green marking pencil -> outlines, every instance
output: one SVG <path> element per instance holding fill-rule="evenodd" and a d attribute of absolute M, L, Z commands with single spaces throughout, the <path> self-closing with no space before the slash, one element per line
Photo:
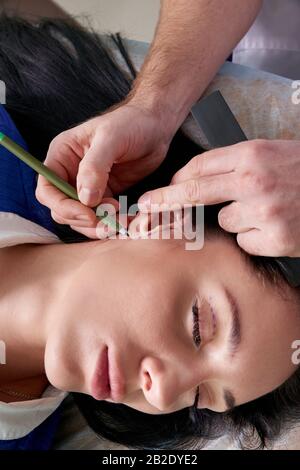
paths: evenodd
<path fill-rule="evenodd" d="M 78 194 L 75 188 L 67 182 L 65 181 L 49 168 L 11 139 L 0 131 L 0 144 L 39 174 L 43 176 L 52 184 L 69 197 L 75 200 L 79 200 Z M 123 235 L 128 235 L 127 231 L 120 223 L 107 214 L 106 216 L 97 216 L 101 221 Z"/>

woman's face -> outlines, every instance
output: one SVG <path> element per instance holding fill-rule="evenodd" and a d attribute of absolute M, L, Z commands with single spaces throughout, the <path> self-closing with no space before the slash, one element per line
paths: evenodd
<path fill-rule="evenodd" d="M 196 251 L 186 251 L 184 242 L 179 240 L 110 240 L 104 243 L 95 243 L 92 254 L 74 275 L 53 321 L 46 346 L 45 365 L 48 378 L 53 385 L 60 389 L 85 393 L 100 398 L 95 387 L 95 372 L 101 351 L 108 347 L 110 384 L 116 393 L 114 400 L 146 413 L 168 413 L 193 405 L 198 386 L 199 390 L 198 407 L 221 412 L 231 407 L 250 401 L 275 389 L 293 373 L 296 367 L 292 362 L 292 342 L 300 338 L 300 316 L 294 292 L 287 287 L 283 295 L 253 268 L 232 239 L 221 235 L 207 237 L 203 249 Z"/>

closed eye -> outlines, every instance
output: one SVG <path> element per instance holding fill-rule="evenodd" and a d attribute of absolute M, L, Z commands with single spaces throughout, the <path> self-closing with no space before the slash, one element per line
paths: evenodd
<path fill-rule="evenodd" d="M 201 344 L 201 338 L 199 326 L 199 311 L 198 300 L 196 299 L 194 304 L 192 308 L 193 320 L 193 331 L 192 333 L 194 342 L 197 348 L 199 348 Z M 199 398 L 199 386 L 197 386 L 195 393 L 195 398 L 193 406 L 195 408 L 197 408 L 197 406 Z"/>
<path fill-rule="evenodd" d="M 199 348 L 201 344 L 201 337 L 199 327 L 199 312 L 198 301 L 197 298 L 192 308 L 193 320 L 193 339 L 195 344 L 197 348 Z"/>

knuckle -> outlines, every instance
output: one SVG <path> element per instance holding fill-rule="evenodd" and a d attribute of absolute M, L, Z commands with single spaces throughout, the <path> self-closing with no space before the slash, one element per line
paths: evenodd
<path fill-rule="evenodd" d="M 273 148 L 273 144 L 272 141 L 265 139 L 258 139 L 254 140 L 255 145 L 257 146 L 258 150 L 263 151 L 268 151 L 272 149 Z"/>
<path fill-rule="evenodd" d="M 58 223 L 64 223 L 63 219 L 53 210 L 51 210 L 51 215 L 52 219 Z"/>
<path fill-rule="evenodd" d="M 257 168 L 261 167 L 265 157 L 270 158 L 270 154 L 273 150 L 273 143 L 267 140 L 258 139 L 247 142 L 247 146 L 245 147 L 241 157 L 241 165 L 252 168 L 253 167 Z"/>
<path fill-rule="evenodd" d="M 265 204 L 263 204 L 258 207 L 258 212 L 259 218 L 263 223 L 267 223 L 274 220 L 275 219 L 279 218 L 281 212 L 281 208 L 279 204 L 273 203 Z"/>
<path fill-rule="evenodd" d="M 253 160 L 256 161 L 261 161 L 263 157 L 266 153 L 270 153 L 271 150 L 272 152 L 273 145 L 270 141 L 263 139 L 255 139 L 257 140 L 250 141 L 249 144 L 249 151 L 248 158 Z"/>
<path fill-rule="evenodd" d="M 109 114 L 102 116 L 99 117 L 99 121 L 97 122 L 97 126 L 95 132 L 95 137 L 99 140 L 104 140 L 108 138 L 108 136 L 114 135 L 115 130 L 115 122 L 110 113 Z"/>
<path fill-rule="evenodd" d="M 188 202 L 192 202 L 190 203 L 196 202 L 201 200 L 200 189 L 200 184 L 195 180 L 189 180 L 184 186 L 184 199 Z"/>
<path fill-rule="evenodd" d="M 35 196 L 36 198 L 41 204 L 46 205 L 45 202 L 44 191 L 41 189 L 40 184 L 38 184 L 35 191 Z"/>
<path fill-rule="evenodd" d="M 67 136 L 67 131 L 64 131 L 58 135 L 55 137 L 54 137 L 49 146 L 49 149 L 48 154 L 52 152 L 51 151 L 55 150 L 62 142 L 64 142 Z"/>
<path fill-rule="evenodd" d="M 272 173 L 267 173 L 263 171 L 255 169 L 246 169 L 242 171 L 241 178 L 241 182 L 244 188 L 245 188 L 252 193 L 259 194 L 268 194 L 274 191 L 276 184 L 276 179 Z"/>
<path fill-rule="evenodd" d="M 196 155 L 191 161 L 191 167 L 192 173 L 196 175 L 200 175 L 203 173 L 204 167 L 204 159 L 200 156 L 202 155 Z"/>

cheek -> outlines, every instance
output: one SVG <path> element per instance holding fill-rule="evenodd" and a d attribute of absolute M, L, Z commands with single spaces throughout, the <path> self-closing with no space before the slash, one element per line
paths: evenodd
<path fill-rule="evenodd" d="M 44 363 L 46 376 L 49 381 L 51 385 L 60 390 L 64 390 L 68 391 L 72 388 L 70 386 L 73 380 L 72 377 L 73 376 L 71 364 L 69 364 L 63 347 L 63 343 L 60 342 L 59 337 L 53 335 L 49 337 L 46 345 Z"/>
<path fill-rule="evenodd" d="M 70 305 L 70 309 L 66 309 L 55 322 L 51 326 L 51 331 L 48 337 L 45 352 L 45 371 L 48 379 L 52 385 L 61 390 L 72 391 L 83 391 L 90 373 L 93 369 L 95 360 L 101 345 L 101 338 L 96 324 L 90 320 L 89 315 L 85 316 L 84 311 L 79 314 L 74 305 Z"/>
<path fill-rule="evenodd" d="M 163 412 L 159 410 L 150 404 L 146 399 L 142 391 L 138 391 L 138 392 L 132 394 L 127 397 L 126 400 L 123 404 L 143 413 L 154 415 L 158 415 L 169 414 L 169 412 Z"/>
<path fill-rule="evenodd" d="M 152 414 L 157 414 L 158 410 L 157 410 L 148 403 L 142 391 L 140 390 L 134 393 L 133 393 L 127 397 L 123 404 L 143 413 Z"/>
<path fill-rule="evenodd" d="M 274 390 L 285 382 L 293 373 L 297 368 L 292 362 L 292 354 L 291 345 L 289 340 L 284 344 L 279 341 L 277 336 L 272 335 L 265 335 L 261 333 L 252 336 L 248 341 L 243 344 L 243 351 L 239 356 L 238 361 L 234 366 L 234 371 L 232 377 L 232 383 L 236 383 L 236 388 L 237 400 L 239 404 L 247 402 L 264 395 Z"/>

